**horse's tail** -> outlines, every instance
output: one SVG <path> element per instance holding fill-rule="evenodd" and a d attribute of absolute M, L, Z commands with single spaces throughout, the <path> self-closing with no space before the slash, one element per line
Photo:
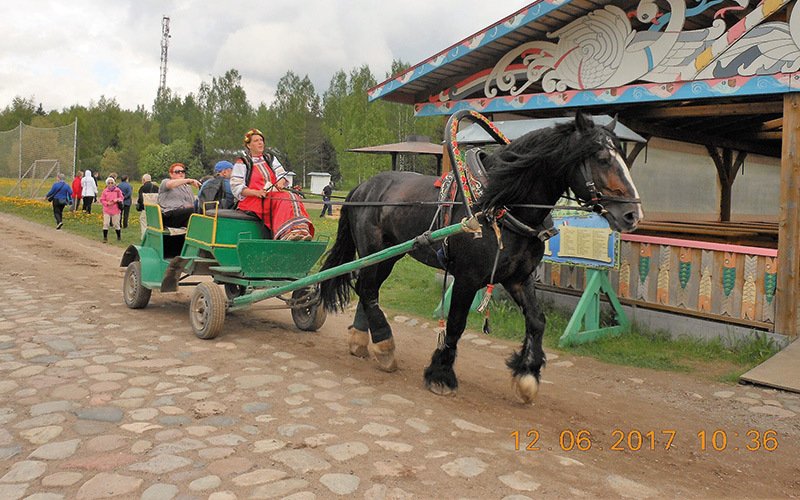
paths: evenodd
<path fill-rule="evenodd" d="M 321 271 L 327 270 L 354 260 L 356 256 L 356 247 L 352 233 L 348 205 L 343 205 L 341 210 L 336 241 L 332 248 L 326 254 L 326 258 L 322 266 Z M 350 294 L 353 278 L 352 273 L 347 273 L 322 282 L 320 286 L 321 297 L 325 309 L 330 312 L 341 311 L 350 301 Z M 344 201 L 349 201 L 351 192 Z"/>

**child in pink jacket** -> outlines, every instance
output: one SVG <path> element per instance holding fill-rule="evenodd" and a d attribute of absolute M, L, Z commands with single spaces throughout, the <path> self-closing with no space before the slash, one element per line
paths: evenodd
<path fill-rule="evenodd" d="M 120 204 L 124 198 L 122 192 L 116 185 L 114 178 L 110 177 L 105 180 L 107 186 L 102 193 L 100 199 L 103 209 L 103 243 L 107 243 L 107 237 L 109 224 L 113 225 L 117 235 L 117 241 L 121 241 L 120 218 L 121 211 Z"/>

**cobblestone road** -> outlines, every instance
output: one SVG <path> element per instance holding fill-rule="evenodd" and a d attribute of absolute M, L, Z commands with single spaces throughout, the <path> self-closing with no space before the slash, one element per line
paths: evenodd
<path fill-rule="evenodd" d="M 459 367 L 464 395 L 445 399 L 421 390 L 421 371 L 436 339 L 415 320 L 395 317 L 396 330 L 408 330 L 400 343 L 401 371 L 393 375 L 379 373 L 367 363 L 345 355 L 342 334 L 350 316 L 333 317 L 318 334 L 298 334 L 286 312 L 252 310 L 229 314 L 224 335 L 211 342 L 194 338 L 187 321 L 188 294 L 156 294 L 146 310 L 129 311 L 121 301 L 122 272 L 117 266 L 121 250 L 41 228 L 26 233 L 18 220 L 0 215 L 0 500 L 44 500 L 108 498 L 206 500 L 285 498 L 295 500 L 353 497 L 370 499 L 457 498 L 521 500 L 542 497 L 621 497 L 625 498 L 702 497 L 738 491 L 736 470 L 744 481 L 757 455 L 733 455 L 706 465 L 688 436 L 675 440 L 679 452 L 570 453 L 558 439 L 562 429 L 591 429 L 599 434 L 595 448 L 612 434 L 613 409 L 633 414 L 654 401 L 644 379 L 611 377 L 591 388 L 572 379 L 576 360 L 560 359 L 552 352 L 539 406 L 526 409 L 512 404 L 502 360 L 510 351 L 507 343 L 469 335 Z M 754 428 L 766 429 L 770 422 L 780 423 L 778 438 L 786 449 L 800 409 L 796 395 L 743 388 L 712 387 L 699 395 L 694 388 L 668 394 L 677 399 L 669 411 L 695 401 L 702 408 L 687 413 L 700 431 L 704 416 L 714 420 L 719 404 L 734 405 Z M 789 465 L 786 482 L 762 478 L 765 496 L 790 494 L 797 483 L 797 465 Z M 604 391 L 638 396 L 609 405 L 558 404 L 575 393 L 596 401 Z M 533 439 L 525 431 L 540 428 L 540 451 L 517 451 L 513 431 L 520 430 L 522 449 Z M 619 428 L 659 428 L 657 415 L 619 424 Z M 401 345 L 422 344 L 413 355 Z M 772 456 L 769 463 L 780 464 L 785 458 Z M 478 398 L 485 381 L 488 395 Z M 590 420 L 603 412 L 603 422 Z M 478 381 L 462 375 L 478 373 Z M 571 381 L 571 392 L 562 390 Z"/>

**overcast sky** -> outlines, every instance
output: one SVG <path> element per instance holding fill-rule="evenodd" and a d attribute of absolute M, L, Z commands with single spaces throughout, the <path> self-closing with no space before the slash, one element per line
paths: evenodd
<path fill-rule="evenodd" d="M 0 0 L 0 109 L 10 105 L 14 97 L 32 98 L 49 112 L 77 104 L 86 106 L 103 96 L 114 97 L 123 109 L 151 108 L 159 85 L 163 15 L 170 17 L 167 86 L 184 98 L 188 93 L 197 93 L 200 83 L 223 75 L 229 68 L 238 70 L 251 105 L 271 102 L 278 80 L 290 70 L 302 77 L 308 74 L 318 94 L 323 94 L 336 70 L 347 72 L 366 63 L 379 83 L 385 79 L 393 59 L 418 63 L 528 5 L 533 0 L 416 0 L 390 1 L 334 0 L 278 1 L 200 0 L 161 1 L 149 0 L 28 0 Z"/>

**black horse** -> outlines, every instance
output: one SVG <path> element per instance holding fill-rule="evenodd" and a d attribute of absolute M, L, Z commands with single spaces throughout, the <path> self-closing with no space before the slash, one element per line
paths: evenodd
<path fill-rule="evenodd" d="M 541 369 L 545 362 L 542 340 L 546 320 L 535 295 L 534 272 L 544 253 L 544 242 L 529 229 L 545 220 L 553 206 L 569 188 L 579 200 L 602 214 L 615 231 L 632 231 L 644 215 L 617 137 L 613 134 L 614 122 L 605 127 L 596 126 L 590 118 L 579 113 L 574 121 L 535 131 L 482 156 L 487 182 L 478 208 L 487 214 L 495 214 L 504 207 L 528 228 L 502 223 L 498 225 L 502 246 L 498 255 L 498 232 L 491 224 L 493 216 L 481 218 L 482 238 L 464 233 L 448 238 L 445 259 L 436 257 L 442 244 L 418 248 L 409 255 L 430 267 L 446 268 L 455 278 L 445 335 L 424 374 L 425 385 L 436 394 L 447 394 L 457 390 L 458 382 L 453 368 L 459 340 L 464 330 L 470 306 L 476 293 L 491 282 L 501 283 L 522 310 L 526 321 L 526 334 L 522 347 L 506 361 L 512 372 L 514 392 L 521 402 L 531 402 L 537 394 Z M 437 211 L 438 188 L 434 186 L 437 177 L 401 172 L 383 172 L 360 184 L 349 193 L 341 212 L 336 243 L 329 252 L 322 268 L 328 269 L 381 250 L 412 239 L 429 229 Z M 373 356 L 382 370 L 396 370 L 392 330 L 378 304 L 379 290 L 400 256 L 358 271 L 354 289 L 359 297 L 354 324 L 350 329 L 349 347 L 352 354 L 362 357 Z M 348 301 L 353 276 L 344 275 L 322 283 L 320 293 L 328 311 L 341 310 Z M 451 219 L 456 222 L 467 213 L 464 205 L 455 205 Z M 399 202 L 427 202 L 405 205 Z"/>

